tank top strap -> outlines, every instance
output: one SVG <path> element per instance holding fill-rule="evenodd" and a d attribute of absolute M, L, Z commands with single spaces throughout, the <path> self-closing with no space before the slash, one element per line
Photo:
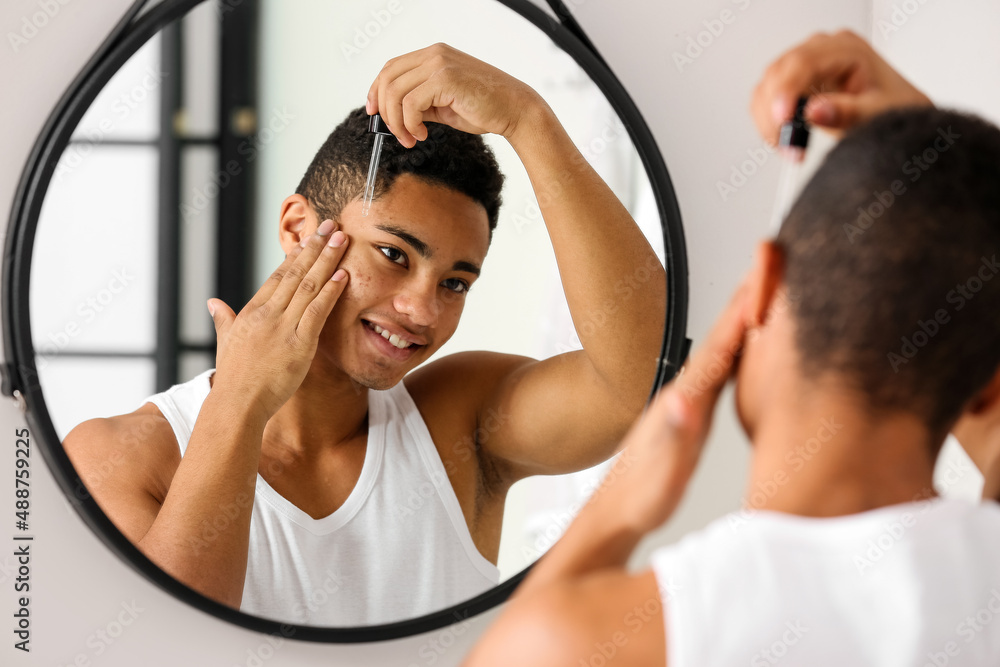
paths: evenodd
<path fill-rule="evenodd" d="M 212 368 L 201 373 L 185 383 L 175 385 L 165 391 L 151 396 L 145 399 L 141 404 L 150 403 L 155 404 L 172 428 L 182 456 L 185 452 L 188 443 L 197 417 L 203 404 L 211 389 L 210 377 L 216 370 Z"/>
<path fill-rule="evenodd" d="M 417 451 L 425 475 L 432 485 L 468 558 L 479 572 L 494 581 L 499 580 L 499 569 L 480 553 L 473 540 L 463 512 L 437 448 L 431 436 L 425 421 L 403 381 L 383 392 L 370 392 L 384 395 L 387 405 L 402 427 L 397 432 L 398 441 L 394 442 L 390 435 L 386 440 L 387 449 L 397 446 L 411 447 Z M 395 458 L 389 455 L 388 460 Z M 391 428 L 388 433 L 394 433 Z"/>

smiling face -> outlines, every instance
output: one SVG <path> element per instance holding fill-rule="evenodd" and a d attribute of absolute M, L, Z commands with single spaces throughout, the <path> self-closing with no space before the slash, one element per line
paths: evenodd
<path fill-rule="evenodd" d="M 362 216 L 359 199 L 344 207 L 338 225 L 351 239 L 340 265 L 349 273 L 349 282 L 333 310 L 320 337 L 317 358 L 339 368 L 359 384 L 375 389 L 389 389 L 442 346 L 454 334 L 464 307 L 467 289 L 477 278 L 489 245 L 488 219 L 484 207 L 466 195 L 407 174 L 398 177 L 387 192 L 372 203 L 368 216 Z M 309 211 L 306 228 L 315 229 L 315 213 Z"/>

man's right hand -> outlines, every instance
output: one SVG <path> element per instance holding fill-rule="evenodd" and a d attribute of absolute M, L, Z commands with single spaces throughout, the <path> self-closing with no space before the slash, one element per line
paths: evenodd
<path fill-rule="evenodd" d="M 209 299 L 208 306 L 213 318 L 218 339 L 216 367 L 213 388 L 232 393 L 259 410 L 264 422 L 274 415 L 299 387 L 309 369 L 317 349 L 320 332 L 347 283 L 347 272 L 337 267 L 347 247 L 348 238 L 328 219 L 304 243 L 296 246 L 238 315 L 220 299 Z"/>
<path fill-rule="evenodd" d="M 797 99 L 803 95 L 811 97 L 804 114 L 809 122 L 837 134 L 891 108 L 918 105 L 932 105 L 930 99 L 904 78 L 879 56 L 865 40 L 853 32 L 845 30 L 832 35 L 820 33 L 786 52 L 769 66 L 754 92 L 751 105 L 751 112 L 761 134 L 771 144 L 777 144 L 780 126 L 792 117 Z"/>

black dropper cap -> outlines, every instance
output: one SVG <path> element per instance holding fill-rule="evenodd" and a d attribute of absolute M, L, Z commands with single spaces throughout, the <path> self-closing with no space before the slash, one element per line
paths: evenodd
<path fill-rule="evenodd" d="M 808 143 L 810 132 L 809 126 L 805 119 L 805 109 L 808 99 L 805 95 L 798 98 L 795 110 L 792 119 L 786 122 L 781 126 L 779 138 L 779 146 L 787 146 L 805 149 Z"/>
<path fill-rule="evenodd" d="M 368 128 L 368 132 L 385 135 L 392 135 L 392 133 L 387 126 L 379 114 L 377 113 L 369 116 Z"/>

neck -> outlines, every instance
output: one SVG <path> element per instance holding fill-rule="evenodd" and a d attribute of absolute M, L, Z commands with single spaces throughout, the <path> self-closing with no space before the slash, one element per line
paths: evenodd
<path fill-rule="evenodd" d="M 318 354 L 299 388 L 268 422 L 265 428 L 262 446 L 264 453 L 292 454 L 298 460 L 313 460 L 352 441 L 367 429 L 368 389 L 356 383 L 342 370 L 322 361 Z"/>
<path fill-rule="evenodd" d="M 874 419 L 864 413 L 857 397 L 846 391 L 792 382 L 783 387 L 773 387 L 752 438 L 754 449 L 750 478 L 745 500 L 748 507 L 816 517 L 827 517 L 851 514 L 889 505 L 913 501 L 935 495 L 932 484 L 934 460 L 928 447 L 926 428 L 914 415 L 895 413 Z"/>

